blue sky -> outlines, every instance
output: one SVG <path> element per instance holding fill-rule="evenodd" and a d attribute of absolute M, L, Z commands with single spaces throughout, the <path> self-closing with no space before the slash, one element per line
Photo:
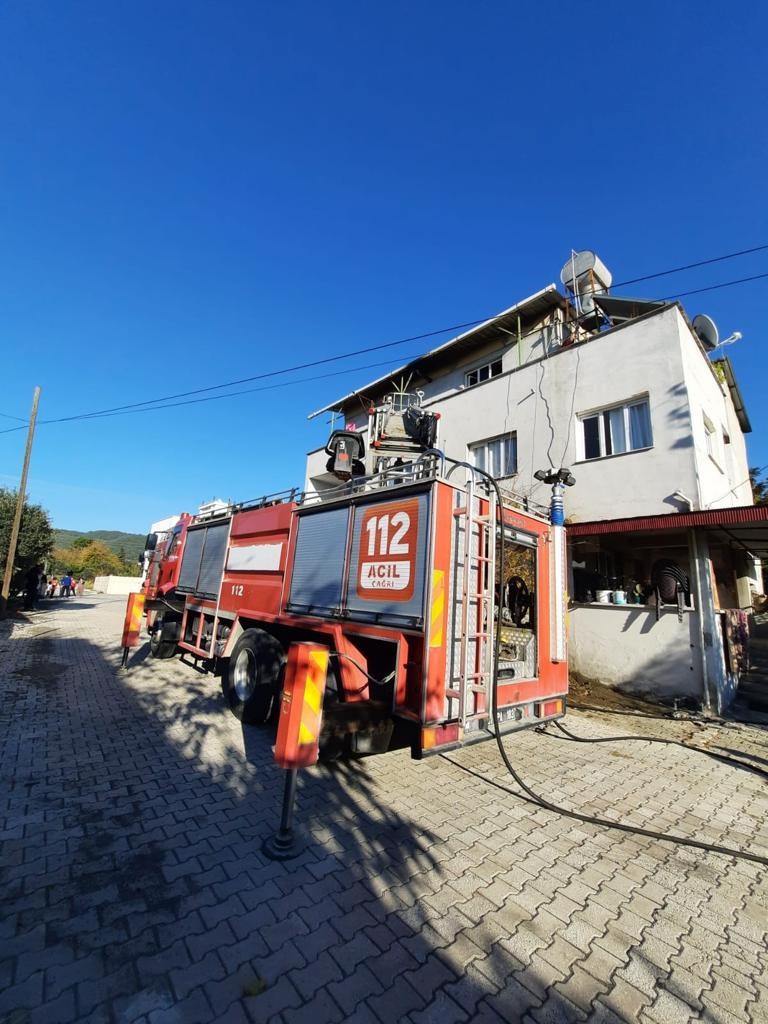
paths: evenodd
<path fill-rule="evenodd" d="M 41 421 L 121 405 L 270 371 L 490 315 L 555 280 L 572 247 L 596 249 L 618 281 L 768 242 L 766 210 L 765 48 L 768 14 L 762 5 L 495 3 L 209 2 L 33 4 L 12 0 L 1 8 L 0 341 L 4 354 L 4 416 L 27 417 L 34 384 L 42 385 Z M 39 426 L 28 488 L 61 528 L 145 530 L 148 521 L 218 496 L 242 499 L 302 483 L 305 452 L 324 441 L 328 426 L 307 413 L 442 340 L 447 335 L 271 381 L 303 378 L 303 383 L 213 402 L 133 415 Z M 685 298 L 688 313 L 708 312 L 725 335 L 740 329 L 744 339 L 729 348 L 752 422 L 750 461 L 768 464 L 765 336 L 766 280 Z M 633 287 L 634 294 L 657 297 L 768 271 L 768 251 Z M 24 434 L 0 434 L 0 485 L 13 485 L 20 471 Z"/>

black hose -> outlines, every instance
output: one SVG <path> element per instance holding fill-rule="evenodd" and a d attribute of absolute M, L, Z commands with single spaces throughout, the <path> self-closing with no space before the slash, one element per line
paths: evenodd
<path fill-rule="evenodd" d="M 569 707 L 576 710 L 588 711 L 643 718 L 658 720 L 671 720 L 673 713 L 665 714 L 655 714 L 640 710 L 616 709 L 576 703 L 569 699 Z"/>
<path fill-rule="evenodd" d="M 600 737 L 579 737 L 568 730 L 558 720 L 551 723 L 570 740 L 581 743 L 602 743 L 632 741 L 639 741 L 677 746 L 700 753 L 714 760 L 727 764 L 731 764 L 768 778 L 768 770 L 752 765 L 733 757 L 716 753 L 707 749 L 675 739 L 637 735 L 631 735 Z"/>
<path fill-rule="evenodd" d="M 738 728 L 740 724 L 755 724 L 747 719 L 733 718 L 729 720 L 718 718 L 712 718 L 702 719 L 698 712 L 681 710 L 677 712 L 671 709 L 668 714 L 655 714 L 640 710 L 620 709 L 577 703 L 569 699 L 569 705 L 572 709 L 577 710 L 666 721 L 672 720 L 681 721 L 689 721 L 699 724 L 731 729 Z"/>
<path fill-rule="evenodd" d="M 346 653 L 338 651 L 331 651 L 328 658 L 345 658 L 372 683 L 384 685 L 391 681 L 395 675 L 394 671 L 382 679 L 373 676 L 364 669 L 360 663 Z M 362 692 L 365 688 L 365 684 L 354 691 L 350 692 L 357 693 Z"/>
<path fill-rule="evenodd" d="M 494 657 L 495 667 L 491 690 L 491 714 L 496 742 L 501 757 L 510 775 L 531 801 L 554 813 L 585 823 L 612 829 L 662 842 L 690 847 L 768 866 L 768 857 L 685 837 L 670 835 L 567 809 L 553 803 L 538 794 L 523 781 L 512 764 L 505 749 L 499 725 L 498 710 L 498 668 L 502 638 L 502 615 L 498 614 Z M 464 466 L 487 479 L 496 493 L 501 522 L 500 537 L 500 564 L 504 567 L 505 537 L 502 494 L 497 481 L 492 475 L 468 463 L 448 458 L 443 453 L 433 450 L 433 454 L 438 454 L 445 460 L 457 466 Z M 520 794 L 489 780 L 484 776 L 479 776 L 487 782 L 520 798 Z M 475 775 L 479 774 L 459 766 Z M 444 758 L 455 764 L 450 758 Z"/>

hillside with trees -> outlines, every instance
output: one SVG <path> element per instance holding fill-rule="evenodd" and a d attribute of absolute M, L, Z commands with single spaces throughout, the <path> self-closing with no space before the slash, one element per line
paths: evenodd
<path fill-rule="evenodd" d="M 123 551 L 117 554 L 102 541 L 93 540 L 86 536 L 80 536 L 68 547 L 59 547 L 55 548 L 49 561 L 49 574 L 60 576 L 67 572 L 77 578 L 82 577 L 89 581 L 100 575 L 134 576 L 138 575 L 138 567 L 136 561 L 127 561 Z"/>
<path fill-rule="evenodd" d="M 78 540 L 85 539 L 102 543 L 110 550 L 135 568 L 137 561 L 144 551 L 145 535 L 117 531 L 99 530 L 84 532 L 61 529 L 54 529 L 54 547 L 68 549 Z"/>

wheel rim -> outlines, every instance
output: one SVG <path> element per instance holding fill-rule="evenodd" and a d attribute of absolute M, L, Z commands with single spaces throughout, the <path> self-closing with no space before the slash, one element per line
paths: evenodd
<path fill-rule="evenodd" d="M 237 656 L 234 668 L 234 688 L 239 701 L 246 703 L 252 695 L 257 683 L 256 674 L 256 662 L 253 652 L 245 647 Z"/>
<path fill-rule="evenodd" d="M 164 624 L 162 615 L 158 614 L 153 624 L 153 631 L 150 638 L 150 644 L 153 649 L 159 647 L 162 637 L 163 626 Z"/>

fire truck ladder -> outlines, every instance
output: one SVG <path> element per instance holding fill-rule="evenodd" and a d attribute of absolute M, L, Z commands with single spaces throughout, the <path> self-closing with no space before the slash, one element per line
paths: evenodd
<path fill-rule="evenodd" d="M 476 494 L 474 480 L 470 476 L 466 491 L 466 504 L 453 510 L 458 524 L 456 534 L 458 546 L 453 585 L 453 599 L 454 655 L 450 686 L 445 693 L 449 700 L 450 717 L 457 717 L 465 728 L 489 715 L 490 691 L 494 662 L 496 498 L 492 491 L 487 498 L 487 514 L 480 513 L 480 499 Z M 458 657 L 455 651 L 458 639 Z"/>

